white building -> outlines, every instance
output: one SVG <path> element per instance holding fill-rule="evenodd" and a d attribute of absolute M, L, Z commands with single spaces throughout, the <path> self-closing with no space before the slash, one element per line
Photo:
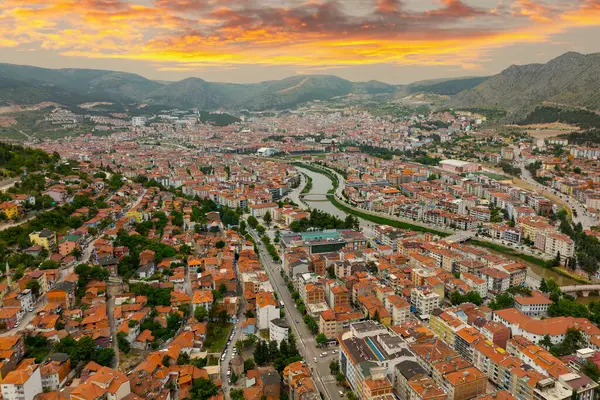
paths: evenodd
<path fill-rule="evenodd" d="M 439 307 L 441 300 L 440 296 L 436 293 L 427 288 L 418 287 L 411 290 L 411 309 L 419 315 L 424 316 L 429 316 L 435 309 Z"/>
<path fill-rule="evenodd" d="M 289 336 L 289 327 L 285 319 L 281 318 L 277 318 L 269 321 L 269 332 L 271 341 L 276 341 L 278 345 L 284 340 L 287 340 Z"/>
<path fill-rule="evenodd" d="M 281 317 L 279 308 L 273 294 L 269 292 L 259 292 L 256 296 L 256 307 L 257 329 L 269 329 L 269 324 L 271 320 L 277 319 Z"/>
<path fill-rule="evenodd" d="M 548 311 L 549 306 L 553 303 L 549 298 L 543 295 L 537 291 L 532 291 L 532 296 L 515 296 L 514 299 L 515 304 L 514 305 L 515 308 L 520 311 L 524 314 L 531 317 L 537 317 L 546 316 Z"/>
<path fill-rule="evenodd" d="M 264 147 L 259 149 L 258 148 L 257 154 L 258 156 L 262 156 L 269 157 L 274 155 L 277 154 L 278 150 L 274 148 L 268 148 Z"/>
<path fill-rule="evenodd" d="M 571 238 L 566 235 L 561 233 L 555 232 L 555 233 L 546 234 L 546 238 L 544 252 L 549 255 L 554 257 L 558 254 L 560 254 L 561 263 L 563 262 L 568 258 L 573 257 L 575 248 L 574 242 Z"/>
<path fill-rule="evenodd" d="M 488 290 L 487 281 L 469 273 L 464 272 L 460 274 L 460 278 L 464 281 L 470 286 L 472 287 L 473 291 L 478 292 L 482 299 L 486 298 L 488 294 Z"/>
<path fill-rule="evenodd" d="M 390 314 L 392 318 L 392 325 L 399 325 L 409 320 L 410 316 L 410 306 L 401 296 L 395 295 L 392 295 L 385 297 L 384 302 L 385 308 Z"/>
<path fill-rule="evenodd" d="M 132 125 L 135 126 L 143 126 L 146 124 L 147 120 L 147 118 L 143 116 L 135 116 L 137 117 L 132 117 Z"/>
<path fill-rule="evenodd" d="M 1 382 L 2 395 L 4 400 L 31 400 L 38 394 L 43 392 L 41 373 L 39 366 L 34 364 L 21 367 L 8 373 Z"/>

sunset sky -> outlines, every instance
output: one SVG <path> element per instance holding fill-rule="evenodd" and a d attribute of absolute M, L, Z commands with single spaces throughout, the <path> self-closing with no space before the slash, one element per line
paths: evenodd
<path fill-rule="evenodd" d="M 282 78 L 297 74 L 332 74 L 356 81 L 375 79 L 391 83 L 407 83 L 421 79 L 494 74 L 511 65 L 546 61 L 568 51 L 588 53 L 600 51 L 600 0 L 338 0 L 0 0 L 0 62 L 59 68 L 69 67 L 110 69 L 138 73 L 151 79 L 174 80 L 195 76 L 211 81 L 248 82 Z"/>

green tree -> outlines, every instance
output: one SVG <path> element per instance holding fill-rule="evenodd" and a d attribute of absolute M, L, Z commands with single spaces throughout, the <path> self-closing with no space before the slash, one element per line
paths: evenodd
<path fill-rule="evenodd" d="M 326 336 L 324 333 L 320 333 L 316 336 L 315 340 L 318 346 L 322 346 L 326 344 L 328 341 Z"/>
<path fill-rule="evenodd" d="M 514 303 L 514 299 L 512 295 L 509 293 L 501 293 L 498 295 L 490 302 L 489 307 L 493 309 L 494 310 L 498 310 L 513 307 Z"/>
<path fill-rule="evenodd" d="M 219 389 L 214 383 L 207 379 L 203 378 L 199 378 L 194 380 L 190 392 L 192 400 L 206 400 L 218 394 Z"/>
<path fill-rule="evenodd" d="M 100 348 L 92 358 L 92 360 L 101 365 L 104 366 L 110 367 L 112 364 L 115 356 L 115 352 L 113 348 L 102 348 L 101 350 Z"/>
<path fill-rule="evenodd" d="M 245 360 L 244 361 L 244 373 L 245 373 L 249 370 L 253 370 L 255 367 L 255 363 L 253 359 L 247 359 Z"/>
<path fill-rule="evenodd" d="M 258 220 L 253 216 L 249 216 L 247 219 L 247 222 L 250 227 L 254 229 L 256 229 L 256 228 L 259 224 Z"/>
<path fill-rule="evenodd" d="M 123 332 L 119 332 L 118 334 L 117 332 L 117 342 L 119 350 L 126 354 L 128 354 L 130 350 L 130 345 L 126 338 L 127 335 Z"/>
<path fill-rule="evenodd" d="M 266 211 L 263 217 L 263 220 L 267 226 L 271 226 L 270 225 L 272 221 L 271 213 L 268 211 Z"/>
<path fill-rule="evenodd" d="M 545 279 L 543 278 L 542 277 L 540 284 L 539 290 L 544 293 L 549 293 L 549 289 Z"/>
<path fill-rule="evenodd" d="M 550 335 L 546 334 L 543 338 L 544 339 L 540 340 L 538 344 L 543 347 L 549 350 L 552 345 L 552 343 Z"/>
<path fill-rule="evenodd" d="M 26 288 L 31 290 L 33 295 L 33 296 L 37 298 L 39 296 L 41 288 L 40 283 L 36 280 L 32 280 L 27 283 Z"/>
<path fill-rule="evenodd" d="M 201 306 L 199 306 L 194 309 L 194 317 L 199 321 L 204 321 L 206 320 L 208 316 L 208 312 L 205 307 Z"/>
<path fill-rule="evenodd" d="M 226 243 L 226 242 L 222 240 L 218 240 L 220 241 L 217 241 L 215 245 L 217 247 L 215 248 L 221 249 L 225 247 Z"/>
<path fill-rule="evenodd" d="M 588 359 L 585 363 L 585 364 L 581 370 L 581 372 L 593 380 L 599 383 L 600 379 L 600 368 L 593 362 L 589 360 Z"/>
<path fill-rule="evenodd" d="M 332 360 L 329 366 L 331 374 L 335 376 L 340 370 L 340 366 L 338 361 L 336 360 Z"/>
<path fill-rule="evenodd" d="M 244 400 L 244 394 L 242 389 L 235 389 L 237 390 L 233 390 L 230 392 L 230 396 L 231 400 Z"/>

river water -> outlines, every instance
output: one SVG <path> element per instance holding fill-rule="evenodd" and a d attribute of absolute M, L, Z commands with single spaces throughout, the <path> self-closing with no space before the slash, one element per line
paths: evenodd
<path fill-rule="evenodd" d="M 344 219 L 348 214 L 334 206 L 331 202 L 328 201 L 324 195 L 320 195 L 328 192 L 333 186 L 331 180 L 325 175 L 300 167 L 295 167 L 301 172 L 312 178 L 312 187 L 308 198 L 303 201 L 312 208 L 320 210 L 336 216 L 339 218 Z M 561 286 L 577 284 L 577 282 L 569 278 L 564 277 L 553 271 L 546 269 L 534 264 L 526 263 L 529 268 L 531 277 L 537 280 L 542 278 L 555 280 Z M 373 228 L 377 225 L 361 218 L 358 218 L 364 233 L 369 237 L 373 237 Z M 598 301 L 600 298 L 595 296 L 591 296 L 588 298 L 578 298 L 582 302 L 588 302 L 594 300 Z M 522 262 L 519 258 L 515 260 Z"/>

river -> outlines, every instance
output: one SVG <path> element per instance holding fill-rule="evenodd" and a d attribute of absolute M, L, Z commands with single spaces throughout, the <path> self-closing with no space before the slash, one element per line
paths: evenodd
<path fill-rule="evenodd" d="M 327 176 L 301 167 L 297 167 L 298 170 L 312 178 L 312 188 L 308 194 L 312 195 L 303 201 L 312 208 L 320 210 L 336 216 L 339 218 L 344 219 L 348 214 L 334 206 L 323 194 L 328 192 L 333 186 L 332 182 Z M 530 271 L 529 275 L 535 280 L 546 279 L 553 279 L 561 286 L 577 284 L 574 280 L 563 276 L 553 271 L 534 264 L 526 263 Z M 358 217 L 362 229 L 366 236 L 371 238 L 374 237 L 373 230 L 376 224 Z M 591 296 L 588 298 L 579 298 L 580 302 L 588 302 L 594 300 L 599 301 L 600 297 Z M 520 262 L 525 262 L 520 259 L 515 259 Z"/>

